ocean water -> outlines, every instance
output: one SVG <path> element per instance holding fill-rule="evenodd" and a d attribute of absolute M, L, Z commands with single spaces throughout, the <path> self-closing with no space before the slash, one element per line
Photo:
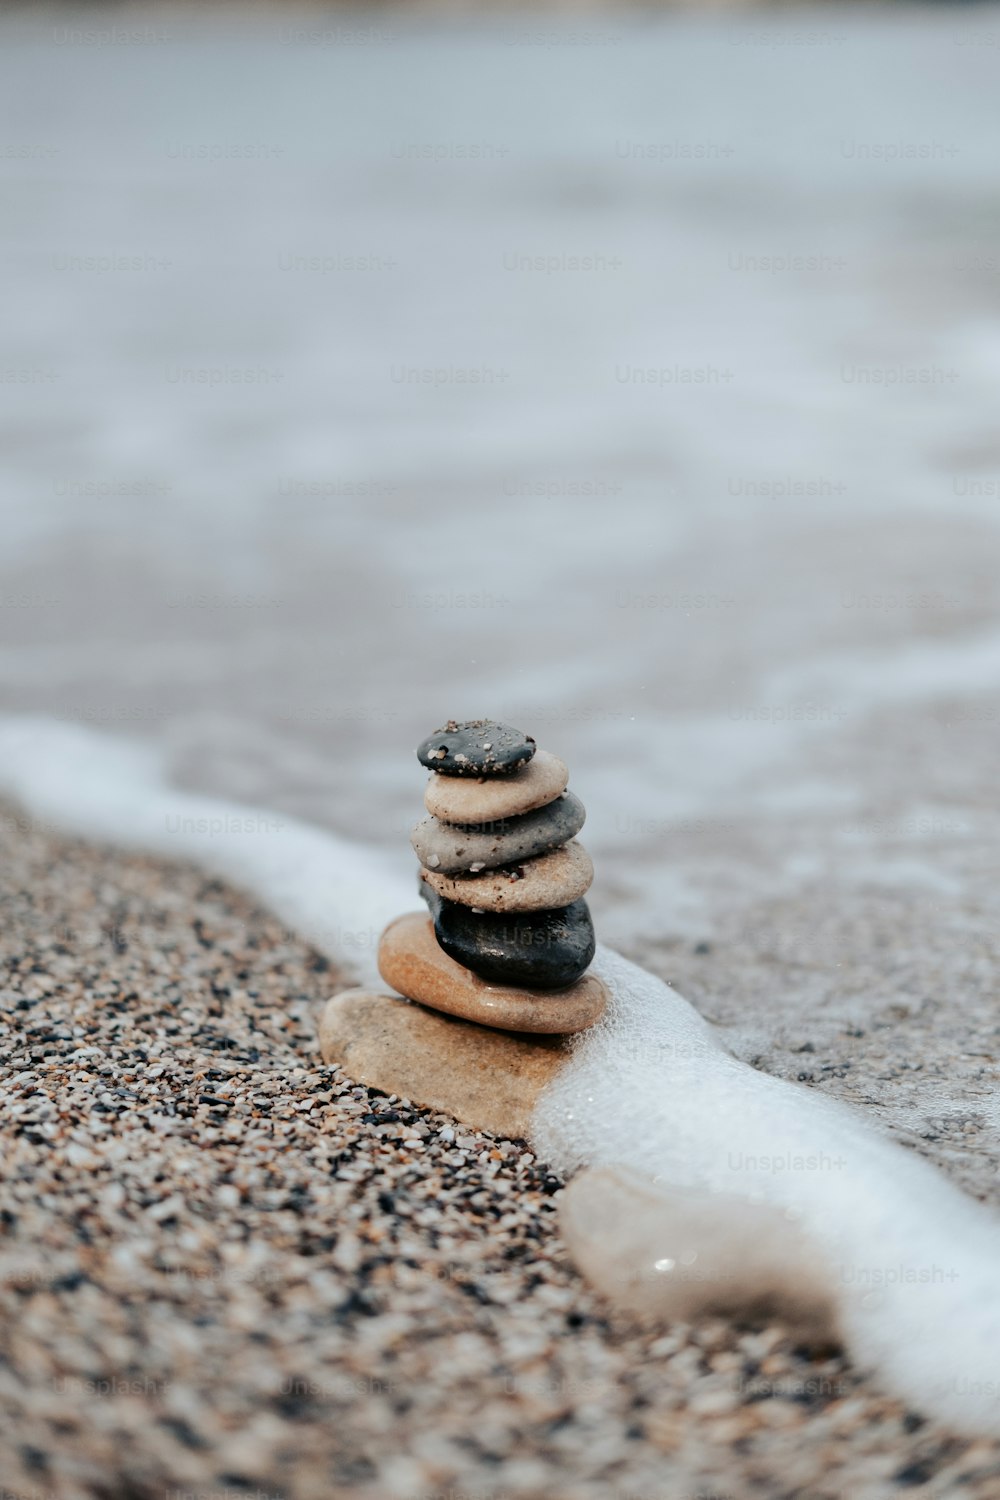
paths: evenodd
<path fill-rule="evenodd" d="M 995 10 L 816 10 L 421 22 L 392 11 L 327 14 L 282 8 L 248 17 L 212 11 L 39 9 L 0 17 L 7 292 L 0 448 L 0 705 L 156 740 L 184 784 L 277 807 L 393 850 L 420 809 L 415 742 L 447 716 L 507 717 L 566 759 L 590 814 L 585 837 L 599 865 L 592 901 L 606 937 L 640 951 L 760 925 L 759 904 L 815 892 L 857 900 L 870 883 L 990 904 L 995 806 L 992 750 L 1000 644 L 996 559 L 1000 464 L 994 397 L 1000 361 L 1000 199 L 996 191 Z"/>
<path fill-rule="evenodd" d="M 977 703 L 993 691 L 998 627 L 994 556 L 1000 463 L 995 417 L 1000 271 L 993 12 L 895 9 L 422 21 L 383 11 L 334 16 L 281 8 L 253 19 L 157 9 L 32 11 L 0 19 L 7 295 L 3 401 L 0 695 L 4 705 L 157 738 L 192 785 L 273 804 L 393 848 L 420 802 L 412 744 L 447 716 L 507 716 L 568 760 L 590 813 L 589 842 L 607 872 L 593 899 L 613 937 L 705 933 L 721 905 L 801 883 L 804 860 L 842 860 L 845 828 L 976 795 L 977 724 L 946 734 L 937 721 L 956 697 Z M 948 740 L 949 775 L 921 758 L 927 734 Z"/>

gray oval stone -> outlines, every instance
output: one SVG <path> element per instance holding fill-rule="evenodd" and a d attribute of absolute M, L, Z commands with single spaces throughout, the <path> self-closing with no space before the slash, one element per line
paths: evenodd
<path fill-rule="evenodd" d="M 584 805 L 573 793 L 567 792 L 543 807 L 518 817 L 471 825 L 444 824 L 432 817 L 423 818 L 411 831 L 411 845 L 424 867 L 443 874 L 474 873 L 504 865 L 519 863 L 558 848 L 572 840 L 582 827 L 586 817 Z"/>

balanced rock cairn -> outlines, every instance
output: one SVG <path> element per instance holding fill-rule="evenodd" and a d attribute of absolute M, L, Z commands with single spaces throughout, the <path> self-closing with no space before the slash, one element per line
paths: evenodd
<path fill-rule="evenodd" d="M 420 889 L 432 919 L 413 914 L 396 919 L 383 933 L 377 958 L 384 981 L 413 1001 L 483 1024 L 518 1032 L 570 1033 L 594 1024 L 605 1008 L 607 994 L 599 980 L 585 973 L 595 954 L 594 928 L 584 896 L 594 877 L 590 858 L 575 838 L 586 818 L 582 802 L 567 789 L 568 770 L 553 754 L 537 750 L 534 739 L 506 725 L 484 720 L 461 723 L 451 721 L 418 746 L 418 760 L 432 772 L 424 798 L 428 815 L 414 827 L 410 841 L 421 863 Z"/>

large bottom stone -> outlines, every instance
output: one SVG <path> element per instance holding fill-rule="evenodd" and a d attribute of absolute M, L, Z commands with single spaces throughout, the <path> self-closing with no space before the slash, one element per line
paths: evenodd
<path fill-rule="evenodd" d="M 478 1026 L 389 996 L 357 989 L 340 993 L 327 1003 L 318 1028 L 323 1061 L 340 1066 L 354 1081 L 452 1116 L 469 1126 L 512 1139 L 526 1139 L 538 1096 L 566 1063 L 571 1044 L 560 1037 L 526 1037 Z"/>
<path fill-rule="evenodd" d="M 588 975 L 567 988 L 541 992 L 487 982 L 449 957 L 437 942 L 431 921 L 420 913 L 409 913 L 392 921 L 382 934 L 377 955 L 379 971 L 386 984 L 403 996 L 430 1007 L 481 1024 L 516 1032 L 567 1034 L 583 1030 L 598 1021 L 607 1005 L 607 992 L 596 976 Z"/>
<path fill-rule="evenodd" d="M 594 929 L 587 903 L 582 899 L 557 910 L 523 913 L 474 913 L 470 908 L 443 899 L 422 881 L 421 890 L 430 908 L 439 945 L 451 958 L 490 982 L 546 990 L 565 988 L 582 977 L 594 957 L 596 943 Z"/>

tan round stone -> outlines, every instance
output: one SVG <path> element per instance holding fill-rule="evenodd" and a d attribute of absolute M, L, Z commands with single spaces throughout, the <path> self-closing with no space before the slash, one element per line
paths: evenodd
<path fill-rule="evenodd" d="M 457 963 L 438 946 L 430 918 L 414 912 L 393 920 L 383 932 L 378 949 L 378 966 L 384 982 L 404 996 L 432 1008 L 486 1026 L 514 1032 L 564 1034 L 579 1032 L 600 1019 L 608 998 L 602 982 L 588 974 L 566 989 L 541 992 L 491 984 Z"/>
<path fill-rule="evenodd" d="M 583 896 L 590 887 L 594 874 L 592 860 L 580 843 L 572 841 L 563 847 L 515 866 L 485 871 L 481 874 L 450 876 L 423 868 L 422 877 L 433 890 L 448 900 L 487 911 L 521 912 L 552 909 L 568 905 Z"/>
<path fill-rule="evenodd" d="M 474 1129 L 484 1129 L 509 1139 L 527 1139 L 537 1098 L 568 1060 L 572 1045 L 561 1036 L 521 1036 L 484 1027 L 389 996 L 354 988 L 328 1000 L 319 1024 L 319 1043 L 324 1062 L 339 1065 L 351 1080 L 451 1115 Z"/>
<path fill-rule="evenodd" d="M 430 814 L 444 822 L 463 825 L 493 822 L 522 814 L 543 807 L 560 795 L 568 785 L 569 773 L 565 764 L 549 752 L 538 750 L 532 759 L 518 772 L 502 777 L 472 779 L 434 774 L 429 780 L 424 797 L 425 807 Z"/>

